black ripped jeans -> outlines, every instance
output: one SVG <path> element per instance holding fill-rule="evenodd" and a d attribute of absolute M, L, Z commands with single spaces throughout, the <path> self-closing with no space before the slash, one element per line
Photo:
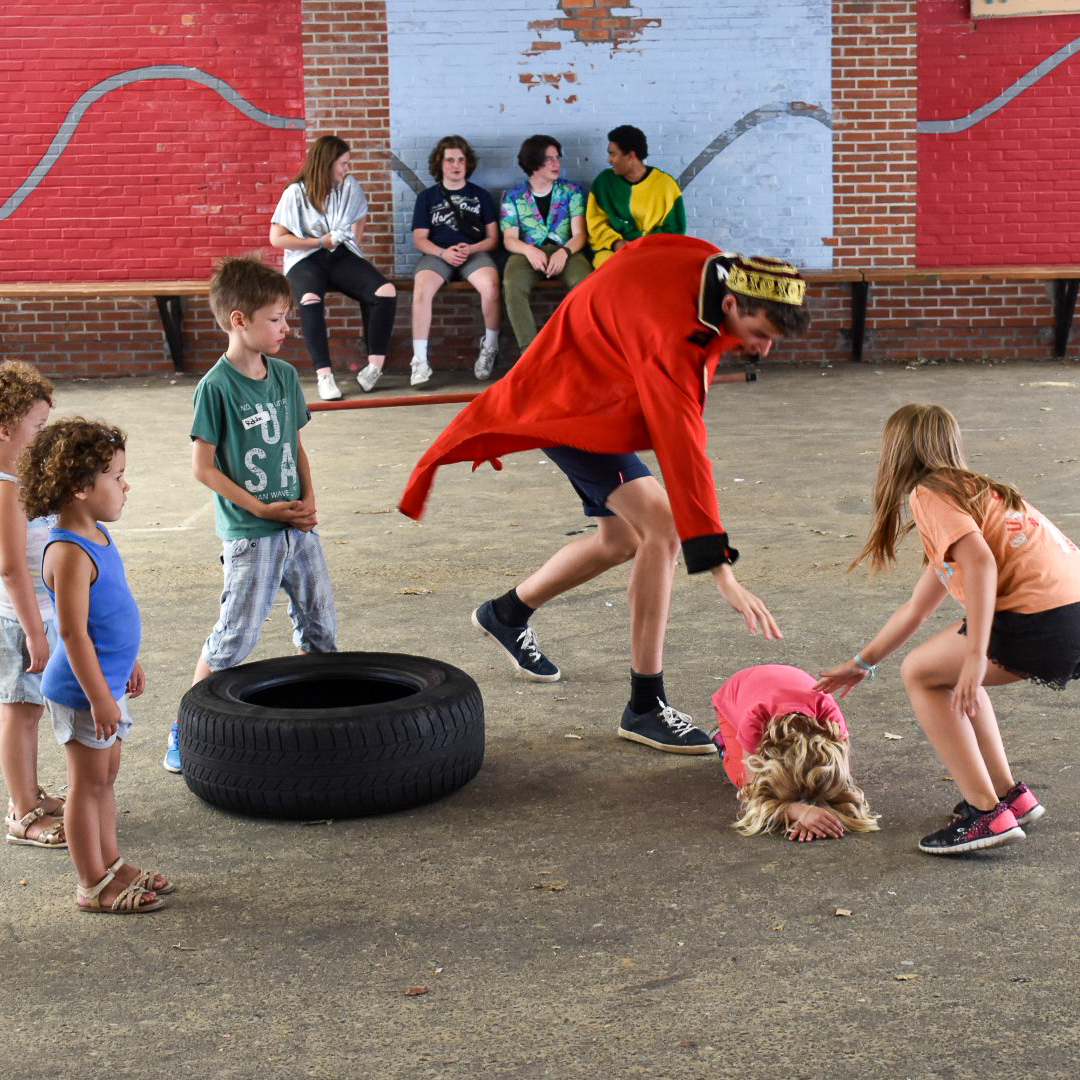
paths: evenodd
<path fill-rule="evenodd" d="M 370 262 L 355 255 L 342 244 L 332 251 L 319 249 L 292 267 L 287 276 L 298 311 L 303 336 L 315 370 L 331 367 L 328 338 L 323 300 L 327 291 L 336 291 L 357 301 L 361 310 L 368 353 L 377 356 L 387 354 L 396 311 L 396 296 L 376 296 L 376 290 L 389 282 Z M 313 294 L 319 297 L 319 303 L 301 303 L 302 296 Z"/>

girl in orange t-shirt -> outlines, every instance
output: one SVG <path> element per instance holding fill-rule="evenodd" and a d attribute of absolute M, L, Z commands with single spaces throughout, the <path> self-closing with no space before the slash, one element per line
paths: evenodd
<path fill-rule="evenodd" d="M 822 673 L 816 690 L 845 694 L 862 679 L 873 677 L 875 666 L 908 641 L 949 592 L 964 609 L 966 617 L 912 650 L 901 663 L 901 677 L 917 720 L 963 795 L 947 826 L 922 838 L 919 849 L 932 854 L 953 854 L 1001 844 L 1025 836 L 1022 826 L 1036 821 L 1045 810 L 1026 786 L 1014 780 L 986 688 L 1027 679 L 1059 689 L 1080 676 L 1080 550 L 1011 487 L 967 469 L 956 419 L 944 408 L 932 405 L 906 405 L 887 419 L 873 493 L 873 520 L 868 538 L 852 566 L 868 556 L 875 570 L 894 561 L 897 541 L 914 527 L 918 531 L 928 563 L 908 600 L 891 615 L 869 644 L 851 660 Z M 901 510 L 906 497 L 913 521 L 901 526 Z"/>

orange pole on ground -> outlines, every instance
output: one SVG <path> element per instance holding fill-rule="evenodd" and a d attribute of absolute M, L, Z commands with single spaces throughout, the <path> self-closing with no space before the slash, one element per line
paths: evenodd
<path fill-rule="evenodd" d="M 432 394 L 403 397 L 362 398 L 337 401 L 319 401 L 306 404 L 311 412 L 414 406 L 467 403 L 479 396 L 482 391 L 468 393 Z M 718 374 L 713 377 L 713 383 L 749 382 L 757 381 L 757 371 Z"/>

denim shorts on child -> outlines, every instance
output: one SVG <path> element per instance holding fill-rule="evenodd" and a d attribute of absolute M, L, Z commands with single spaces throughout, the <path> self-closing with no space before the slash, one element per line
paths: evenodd
<path fill-rule="evenodd" d="M 126 740 L 132 726 L 132 720 L 127 705 L 127 696 L 123 695 L 117 702 L 120 710 L 120 718 L 116 732 L 108 739 L 100 740 L 95 737 L 95 727 L 90 709 L 73 708 L 51 701 L 47 701 L 55 737 L 60 747 L 73 740 L 89 748 L 106 749 L 112 746 L 118 738 L 121 742 Z"/>
<path fill-rule="evenodd" d="M 327 567 L 317 534 L 290 527 L 267 536 L 224 541 L 221 559 L 224 569 L 224 581 L 219 618 L 203 646 L 202 658 L 212 672 L 221 671 L 241 663 L 253 649 L 279 589 L 283 590 L 289 599 L 288 613 L 294 627 L 293 644 L 304 653 L 325 653 L 335 651 L 336 620 Z"/>
<path fill-rule="evenodd" d="M 613 516 L 613 512 L 606 508 L 606 500 L 618 487 L 633 480 L 651 475 L 650 470 L 635 453 L 612 454 L 588 452 L 566 447 L 546 447 L 543 452 L 568 478 L 582 502 L 585 515 L 594 517 Z"/>
<path fill-rule="evenodd" d="M 1002 611 L 994 612 L 987 652 L 988 659 L 1009 672 L 1055 689 L 1064 689 L 1070 681 L 1080 678 L 1080 602 L 1033 614 Z M 966 634 L 966 619 L 961 625 L 959 633 Z"/>
<path fill-rule="evenodd" d="M 40 705 L 45 702 L 41 694 L 41 673 L 31 675 L 25 672 L 30 662 L 25 635 L 20 623 L 16 620 L 0 616 L 0 704 L 24 704 Z M 57 646 L 57 638 L 54 620 L 43 620 L 50 656 Z"/>

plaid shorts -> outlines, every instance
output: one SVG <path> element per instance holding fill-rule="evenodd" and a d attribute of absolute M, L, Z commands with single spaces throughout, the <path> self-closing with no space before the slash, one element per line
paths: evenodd
<path fill-rule="evenodd" d="M 45 703 L 40 690 L 42 674 L 27 674 L 26 669 L 30 662 L 26 644 L 26 638 L 21 625 L 17 620 L 0 616 L 0 704 L 25 704 L 40 705 Z M 50 618 L 43 621 L 50 655 L 57 649 L 57 635 L 54 621 Z"/>
<path fill-rule="evenodd" d="M 224 581 L 219 618 L 203 645 L 202 658 L 211 671 L 225 670 L 241 663 L 253 649 L 279 588 L 288 596 L 288 614 L 294 628 L 293 644 L 304 653 L 336 652 L 336 618 L 326 564 L 317 534 L 289 527 L 268 536 L 224 541 L 221 559 L 224 569 Z"/>

